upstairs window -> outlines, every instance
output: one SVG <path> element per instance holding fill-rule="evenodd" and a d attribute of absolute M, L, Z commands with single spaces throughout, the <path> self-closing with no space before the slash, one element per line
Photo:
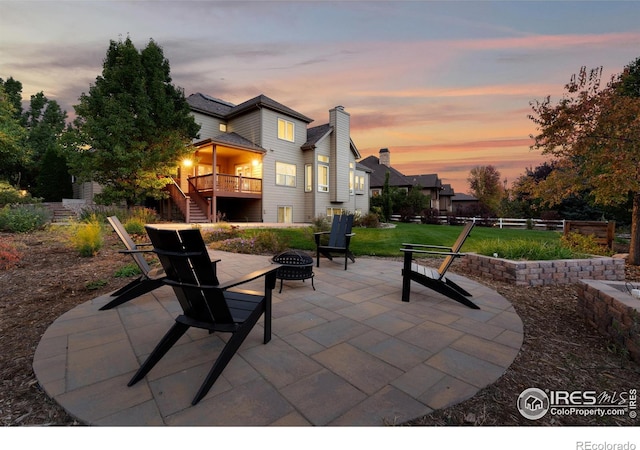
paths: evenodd
<path fill-rule="evenodd" d="M 296 187 L 296 165 L 279 162 L 276 162 L 276 184 L 282 186 Z"/>
<path fill-rule="evenodd" d="M 317 177 L 318 191 L 321 192 L 329 192 L 329 156 L 318 155 Z"/>
<path fill-rule="evenodd" d="M 285 140 L 290 142 L 294 142 L 294 123 L 283 119 L 278 119 L 278 139 Z"/>

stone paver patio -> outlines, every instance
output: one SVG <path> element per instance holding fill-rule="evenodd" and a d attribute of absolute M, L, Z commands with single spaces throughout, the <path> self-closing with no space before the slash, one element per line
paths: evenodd
<path fill-rule="evenodd" d="M 320 268 L 315 268 L 315 292 L 310 282 L 285 281 L 281 295 L 274 289 L 273 310 L 273 339 L 262 345 L 262 318 L 205 398 L 194 407 L 190 403 L 227 337 L 192 328 L 143 380 L 129 388 L 127 382 L 181 311 L 171 289 L 165 286 L 110 311 L 97 311 L 108 299 L 103 296 L 80 305 L 58 318 L 46 331 L 36 351 L 32 367 L 45 392 L 80 422 L 93 425 L 122 426 L 163 425 L 221 426 L 310 425 L 350 426 L 399 424 L 467 399 L 500 377 L 518 354 L 523 338 L 522 322 L 509 302 L 493 290 L 450 273 L 452 279 L 470 292 L 482 310 L 472 310 L 412 282 L 411 303 L 401 303 L 401 262 L 371 258 L 359 258 L 344 272 L 341 258 L 333 262 L 322 258 Z M 268 257 L 215 252 L 221 282 L 269 264 Z"/>

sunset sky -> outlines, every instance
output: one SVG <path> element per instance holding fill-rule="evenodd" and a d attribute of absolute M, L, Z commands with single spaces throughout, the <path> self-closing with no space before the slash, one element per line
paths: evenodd
<path fill-rule="evenodd" d="M 42 90 L 48 98 L 57 100 L 71 117 L 79 97 L 99 77 L 109 41 L 129 37 L 140 50 L 152 39 L 160 45 L 170 63 L 173 82 L 189 95 L 199 91 L 237 104 L 262 93 L 316 120 L 311 125 L 328 123 L 328 110 L 340 104 L 351 114 L 352 138 L 363 157 L 377 155 L 380 148 L 390 148 L 392 165 L 407 175 L 435 173 L 458 192 L 468 192 L 467 176 L 473 166 L 493 164 L 510 184 L 516 177 L 544 160 L 540 153 L 529 150 L 529 135 L 536 131 L 528 117 L 530 101 L 550 96 L 558 100 L 571 76 L 581 68 L 603 66 L 605 80 L 640 56 L 640 1 L 410 1 L 233 1 L 0 1 L 0 79 L 12 77 L 23 83 L 24 99 Z"/>

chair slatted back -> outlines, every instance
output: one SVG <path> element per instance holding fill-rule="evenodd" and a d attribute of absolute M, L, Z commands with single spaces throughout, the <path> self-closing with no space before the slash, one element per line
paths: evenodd
<path fill-rule="evenodd" d="M 207 249 L 199 229 L 170 230 L 145 227 L 167 276 L 168 282 L 173 288 L 185 315 L 200 322 L 232 325 L 234 322 L 222 290 L 214 288 L 204 289 L 200 286 L 214 286 L 219 284 L 211 263 Z"/>
<path fill-rule="evenodd" d="M 458 237 L 452 248 L 452 253 L 457 253 L 459 252 L 474 226 L 474 222 L 468 222 L 463 229 L 461 233 Z M 455 255 L 448 255 L 443 261 L 438 269 L 439 279 L 443 278 L 446 272 L 455 259 Z"/>
<path fill-rule="evenodd" d="M 137 246 L 131 238 L 117 216 L 109 216 L 107 219 L 110 224 L 127 249 L 127 250 L 132 251 L 138 250 Z M 130 253 L 136 263 L 144 275 L 147 275 L 151 269 L 142 253 Z"/>
<path fill-rule="evenodd" d="M 338 247 L 338 248 L 346 246 L 346 234 L 350 234 L 352 230 L 353 221 L 354 215 L 334 215 L 332 225 L 331 231 L 329 239 L 329 246 L 332 247 Z"/>

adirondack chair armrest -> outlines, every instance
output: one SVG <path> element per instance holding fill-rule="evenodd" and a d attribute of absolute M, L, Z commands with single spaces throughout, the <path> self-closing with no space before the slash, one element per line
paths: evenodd
<path fill-rule="evenodd" d="M 152 249 L 137 249 L 133 250 L 119 250 L 119 253 L 126 254 L 146 253 L 152 253 L 155 251 Z"/>
<path fill-rule="evenodd" d="M 429 254 L 445 256 L 450 256 L 459 257 L 464 256 L 467 254 L 466 253 L 447 251 L 449 252 L 439 251 L 432 251 L 413 249 L 402 248 L 400 250 L 406 253 L 412 253 Z"/>
<path fill-rule="evenodd" d="M 267 278 L 266 282 L 269 284 L 269 288 L 273 289 L 275 286 L 276 277 L 275 276 L 277 269 L 281 267 L 281 264 L 272 264 L 268 266 L 245 275 L 240 277 L 233 280 L 228 281 L 217 286 L 214 288 L 226 290 L 245 283 L 252 281 L 261 277 L 266 276 Z M 204 288 L 204 286 L 200 286 Z"/>
<path fill-rule="evenodd" d="M 429 248 L 445 250 L 452 251 L 452 247 L 435 245 L 425 244 L 402 243 L 402 246 L 410 248 Z"/>
<path fill-rule="evenodd" d="M 316 246 L 319 246 L 320 244 L 321 236 L 330 234 L 330 231 L 323 231 L 321 232 L 314 232 L 314 237 Z"/>

